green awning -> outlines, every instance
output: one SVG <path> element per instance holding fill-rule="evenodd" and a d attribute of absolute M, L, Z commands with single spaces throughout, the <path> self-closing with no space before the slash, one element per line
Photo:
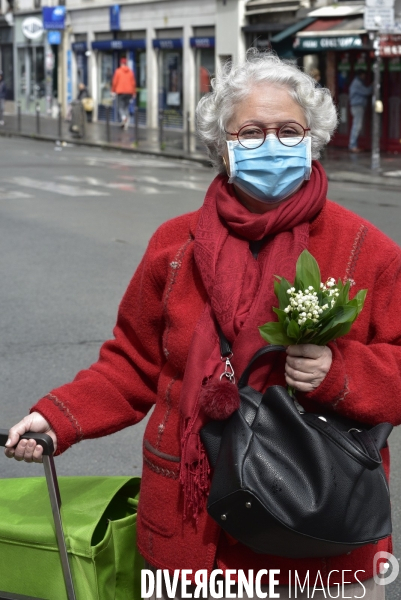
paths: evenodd
<path fill-rule="evenodd" d="M 363 41 L 361 35 L 327 36 L 309 36 L 296 36 L 293 47 L 296 52 L 308 52 L 312 53 L 316 52 L 332 50 L 340 50 L 363 49 L 364 47 Z"/>
<path fill-rule="evenodd" d="M 312 23 L 317 19 L 312 17 L 308 17 L 299 21 L 288 27 L 272 37 L 271 40 L 272 43 L 277 43 L 282 41 L 286 38 L 293 35 L 302 29 L 306 27 Z"/>

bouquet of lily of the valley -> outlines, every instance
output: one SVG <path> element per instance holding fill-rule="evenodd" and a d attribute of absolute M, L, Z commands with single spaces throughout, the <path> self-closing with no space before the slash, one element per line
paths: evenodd
<path fill-rule="evenodd" d="M 296 266 L 296 275 L 293 285 L 284 278 L 277 275 L 274 284 L 274 291 L 280 306 L 272 308 L 278 317 L 278 322 L 268 322 L 259 328 L 262 338 L 271 344 L 289 345 L 310 343 L 322 346 L 335 339 L 348 333 L 353 323 L 363 308 L 367 290 L 360 290 L 353 299 L 349 301 L 350 279 L 344 285 L 340 278 L 337 283 L 330 277 L 325 283 L 321 282 L 320 270 L 315 258 L 305 249 L 299 257 Z"/>

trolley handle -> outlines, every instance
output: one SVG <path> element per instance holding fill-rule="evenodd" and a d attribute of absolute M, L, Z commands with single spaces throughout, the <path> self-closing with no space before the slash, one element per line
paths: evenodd
<path fill-rule="evenodd" d="M 36 441 L 38 445 L 41 445 L 43 449 L 43 455 L 48 456 L 52 456 L 54 452 L 54 446 L 52 438 L 48 435 L 43 433 L 27 432 L 19 438 L 26 440 L 32 439 Z M 0 446 L 5 446 L 9 436 L 8 434 L 8 430 L 0 429 Z"/>
<path fill-rule="evenodd" d="M 53 439 L 48 435 L 43 433 L 26 432 L 19 439 L 34 439 L 43 449 L 43 462 L 48 490 L 53 516 L 62 569 L 65 583 L 68 600 L 76 600 L 73 581 L 63 529 L 60 511 L 61 505 L 61 500 L 56 472 L 53 455 L 54 449 Z M 0 446 L 5 446 L 8 439 L 8 430 L 0 429 Z M 3 596 L 0 591 L 0 600 L 3 598 L 20 597 L 25 600 L 36 600 L 32 597 L 18 596 Z"/>

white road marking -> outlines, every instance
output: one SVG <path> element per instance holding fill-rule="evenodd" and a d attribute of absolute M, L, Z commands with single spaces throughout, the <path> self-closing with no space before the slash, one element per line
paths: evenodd
<path fill-rule="evenodd" d="M 79 177 L 71 175 L 64 176 L 60 176 L 58 179 L 95 186 L 98 186 L 132 192 L 157 193 L 174 193 L 164 188 L 168 187 L 172 188 L 196 190 L 204 192 L 207 186 L 203 183 L 196 183 L 193 181 L 176 181 L 172 180 L 170 181 L 151 176 L 142 176 L 138 177 L 132 176 L 123 178 L 132 182 L 131 184 L 119 182 L 107 183 L 96 178 L 92 177 Z M 142 185 L 143 183 L 157 185 L 163 189 L 150 188 Z M 146 189 L 151 190 L 155 190 L 150 192 L 146 192 Z M 138 188 L 135 184 L 139 184 Z"/>
<path fill-rule="evenodd" d="M 0 200 L 9 200 L 23 198 L 32 198 L 32 195 L 25 193 L 21 191 L 13 190 L 8 190 L 0 189 Z"/>
<path fill-rule="evenodd" d="M 42 181 L 26 177 L 16 177 L 6 180 L 15 185 L 44 191 L 72 197 L 93 196 L 109 196 L 109 192 L 90 189 L 48 181 Z"/>
<path fill-rule="evenodd" d="M 119 156 L 115 158 L 110 157 L 86 157 L 85 160 L 86 164 L 90 166 L 100 166 L 102 163 L 110 166 L 121 167 L 126 166 L 133 167 L 164 168 L 175 168 L 173 169 L 189 168 L 199 170 L 205 170 L 208 168 L 199 163 L 180 159 L 168 161 L 157 156 L 150 158 L 139 157 L 131 158 L 121 157 Z"/>
<path fill-rule="evenodd" d="M 393 177 L 401 177 L 401 170 L 395 170 L 397 171 L 392 171 L 384 172 L 383 174 L 384 176 Z"/>

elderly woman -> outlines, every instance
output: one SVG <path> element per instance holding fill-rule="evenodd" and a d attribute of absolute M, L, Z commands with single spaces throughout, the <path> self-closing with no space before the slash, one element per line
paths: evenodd
<path fill-rule="evenodd" d="M 301 581 L 322 577 L 325 586 L 329 572 L 333 597 L 338 597 L 338 585 L 345 579 L 344 597 L 362 597 L 364 583 L 367 599 L 384 598 L 384 588 L 373 583 L 373 556 L 379 551 L 392 551 L 390 538 L 357 549 L 347 556 L 298 560 L 258 554 L 227 537 L 207 513 L 205 505 L 209 485 L 208 464 L 198 431 L 212 418 L 228 416 L 232 406 L 211 406 L 210 397 L 203 393 L 205 382 L 218 380 L 225 367 L 220 358 L 218 326 L 232 345 L 234 370 L 239 375 L 262 343 L 257 326 L 274 319 L 273 277 L 276 273 L 293 280 L 296 260 L 306 247 L 317 258 L 324 280 L 330 276 L 354 281 L 354 289 L 369 288 L 365 307 L 349 335 L 325 346 L 302 345 L 289 347 L 285 356 L 253 373 L 250 384 L 260 389 L 276 383 L 294 386 L 306 410 L 327 409 L 370 423 L 401 421 L 401 347 L 401 322 L 399 316 L 401 253 L 399 247 L 368 222 L 326 199 L 327 177 L 317 158 L 336 127 L 337 115 L 328 89 L 317 88 L 312 78 L 273 55 L 252 52 L 244 64 L 224 71 L 213 81 L 213 91 L 201 99 L 197 112 L 198 131 L 218 172 L 207 192 L 203 206 L 196 212 L 178 217 L 162 225 L 155 233 L 121 303 L 113 339 L 102 346 L 98 362 L 78 374 L 73 382 L 51 391 L 31 409 L 31 413 L 11 429 L 6 456 L 29 462 L 41 460 L 41 448 L 32 441 L 18 441 L 19 435 L 28 430 L 48 432 L 57 443 L 57 454 L 83 439 L 107 435 L 138 422 L 154 406 L 144 435 L 142 487 L 138 518 L 138 547 L 153 568 L 202 570 L 207 569 L 280 569 L 281 598 L 288 597 L 288 572 L 296 570 Z M 383 460 L 388 474 L 388 449 L 383 450 Z M 323 592 L 316 592 L 314 598 L 327 597 Z"/>

